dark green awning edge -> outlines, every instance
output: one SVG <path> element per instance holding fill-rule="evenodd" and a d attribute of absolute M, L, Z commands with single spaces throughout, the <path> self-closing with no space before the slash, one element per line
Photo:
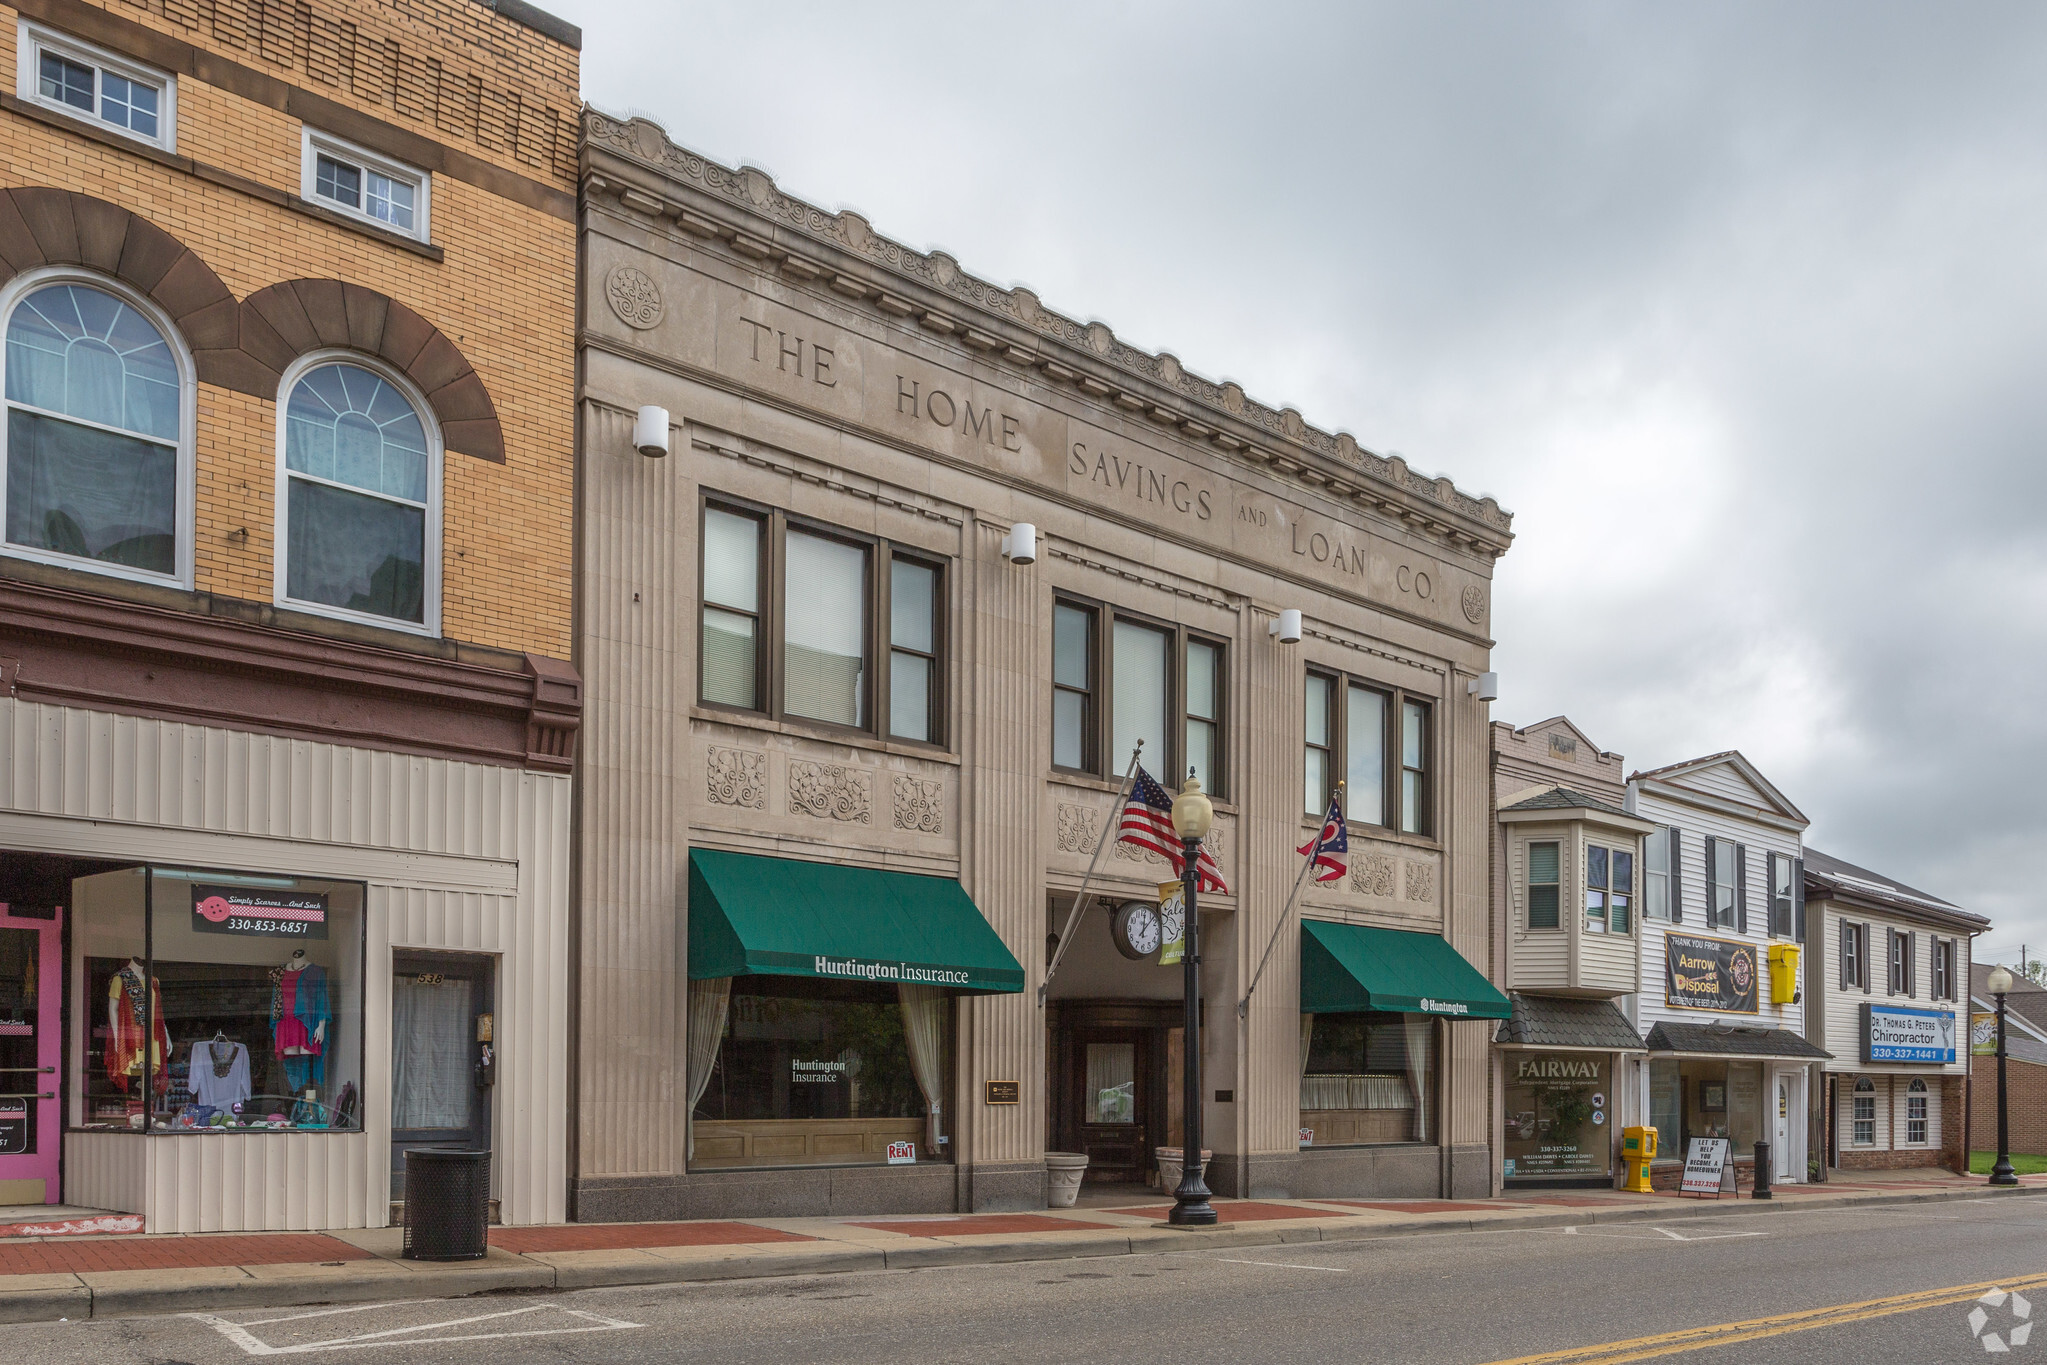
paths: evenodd
<path fill-rule="evenodd" d="M 688 928 L 691 980 L 744 975 L 781 975 L 884 984 L 926 984 L 965 994 L 1019 993 L 1025 988 L 1025 971 L 956 880 L 869 868 L 700 849 L 690 853 Z"/>
<path fill-rule="evenodd" d="M 1303 919 L 1301 942 L 1300 1010 L 1305 1013 L 1410 1012 L 1450 1018 L 1507 1019 L 1513 1014 L 1509 1000 L 1439 935 Z"/>

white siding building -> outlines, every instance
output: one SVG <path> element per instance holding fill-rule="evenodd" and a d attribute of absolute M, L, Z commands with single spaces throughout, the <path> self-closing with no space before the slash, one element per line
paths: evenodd
<path fill-rule="evenodd" d="M 1631 1016 L 1650 1050 L 1646 1061 L 1631 1063 L 1650 1122 L 1659 1131 L 1659 1166 L 1673 1182 L 1689 1138 L 1727 1138 L 1745 1180 L 1758 1140 L 1769 1142 L 1775 1182 L 1807 1179 L 1809 1066 L 1827 1055 L 1805 1038 L 1801 840 L 1807 818 L 1738 752 L 1730 751 L 1630 775 L 1625 809 L 1659 827 L 1645 840 L 1640 993 L 1633 997 Z"/>

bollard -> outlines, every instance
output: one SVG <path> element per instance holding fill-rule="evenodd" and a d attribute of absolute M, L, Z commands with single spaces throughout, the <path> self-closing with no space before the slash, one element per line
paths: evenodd
<path fill-rule="evenodd" d="M 1756 1199 L 1771 1199 L 1771 1149 L 1769 1141 L 1759 1140 L 1754 1144 L 1754 1173 L 1752 1197 Z"/>

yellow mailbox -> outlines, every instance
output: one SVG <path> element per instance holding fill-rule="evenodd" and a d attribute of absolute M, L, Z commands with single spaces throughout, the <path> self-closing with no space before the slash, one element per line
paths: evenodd
<path fill-rule="evenodd" d="M 1772 944 L 1768 950 L 1768 971 L 1770 983 L 1770 999 L 1773 1004 L 1791 1004 L 1800 1002 L 1799 971 L 1800 944 Z"/>
<path fill-rule="evenodd" d="M 1651 1192 L 1649 1165 L 1657 1154 L 1658 1132 L 1654 1127 L 1625 1127 L 1623 1131 L 1622 1153 L 1628 1169 L 1622 1188 L 1627 1191 L 1646 1193 Z"/>

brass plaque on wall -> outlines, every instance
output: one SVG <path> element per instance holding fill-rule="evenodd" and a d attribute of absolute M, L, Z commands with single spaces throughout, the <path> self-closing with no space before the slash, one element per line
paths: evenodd
<path fill-rule="evenodd" d="M 986 1103 L 992 1105 L 1020 1104 L 1020 1083 L 1016 1081 L 1002 1081 L 990 1080 L 985 1083 Z"/>

